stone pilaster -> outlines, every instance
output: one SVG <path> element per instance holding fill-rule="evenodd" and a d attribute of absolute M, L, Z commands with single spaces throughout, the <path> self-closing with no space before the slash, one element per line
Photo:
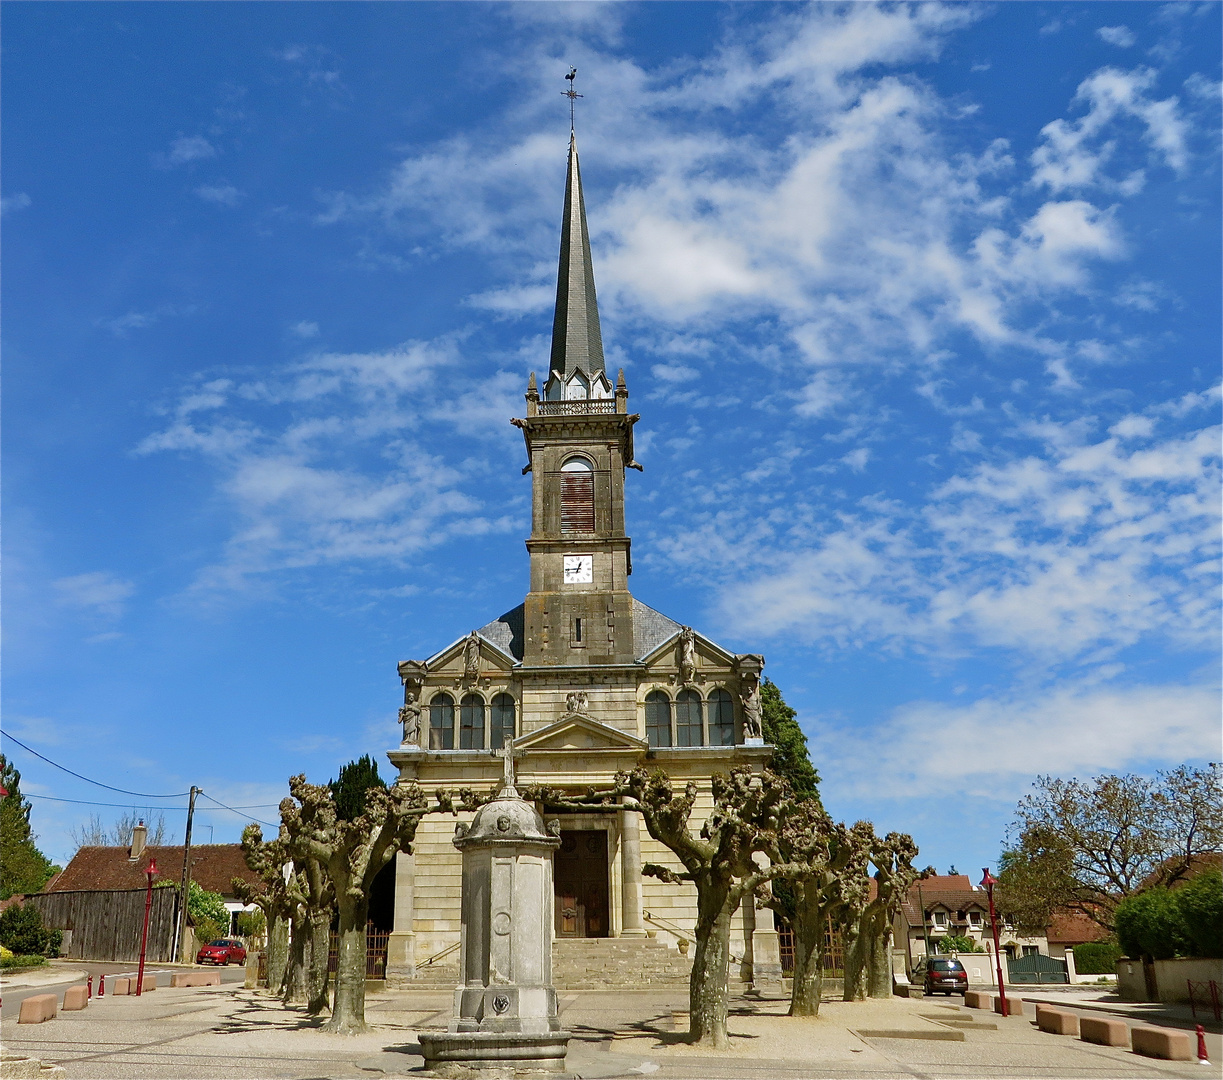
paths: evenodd
<path fill-rule="evenodd" d="M 414 932 L 414 855 L 401 851 L 395 855 L 395 878 L 394 923 L 387 945 L 386 979 L 388 986 L 402 986 L 415 978 L 416 936 Z"/>
<path fill-rule="evenodd" d="M 639 816 L 636 812 L 620 810 L 622 908 L 621 915 L 621 937 L 646 937 L 642 915 L 640 827 Z"/>

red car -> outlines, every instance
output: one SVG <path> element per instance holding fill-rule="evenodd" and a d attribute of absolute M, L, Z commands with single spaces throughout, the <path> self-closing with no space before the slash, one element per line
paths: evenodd
<path fill-rule="evenodd" d="M 197 954 L 196 963 L 203 964 L 227 965 L 232 961 L 241 965 L 245 963 L 246 955 L 246 950 L 240 941 L 232 939 L 218 939 L 202 947 Z"/>

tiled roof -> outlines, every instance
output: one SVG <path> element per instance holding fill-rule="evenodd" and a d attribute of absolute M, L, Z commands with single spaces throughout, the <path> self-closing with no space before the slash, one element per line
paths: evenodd
<path fill-rule="evenodd" d="M 86 846 L 79 849 L 65 869 L 48 883 L 46 892 L 140 888 L 146 885 L 146 868 L 151 860 L 156 860 L 158 871 L 156 881 L 181 882 L 184 846 L 146 846 L 138 860 L 129 860 L 127 847 Z M 231 878 L 238 877 L 259 888 L 258 878 L 246 865 L 240 844 L 208 844 L 191 846 L 191 875 L 205 890 L 232 897 Z"/>
<path fill-rule="evenodd" d="M 922 902 L 928 912 L 936 907 L 942 907 L 954 913 L 962 910 L 967 911 L 971 909 L 988 910 L 988 898 L 984 890 L 974 889 L 967 875 L 939 875 L 917 881 L 910 889 L 906 898 L 902 903 L 901 908 L 909 926 L 922 926 Z"/>
<path fill-rule="evenodd" d="M 1098 924 L 1083 914 L 1076 912 L 1059 911 L 1054 913 L 1047 931 L 1047 938 L 1050 944 L 1073 945 L 1096 941 L 1108 937 L 1108 932 Z"/>
<path fill-rule="evenodd" d="M 479 635 L 521 663 L 524 655 L 524 605 L 520 604 L 498 618 L 478 630 Z"/>

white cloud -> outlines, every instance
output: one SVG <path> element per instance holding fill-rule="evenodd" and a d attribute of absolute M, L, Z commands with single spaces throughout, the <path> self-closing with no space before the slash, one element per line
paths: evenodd
<path fill-rule="evenodd" d="M 313 321 L 303 320 L 291 325 L 289 330 L 293 335 L 302 339 L 311 339 L 319 336 L 320 330 L 318 323 Z"/>
<path fill-rule="evenodd" d="M 172 167 L 196 161 L 216 157 L 218 150 L 203 136 L 183 136 L 172 141 L 168 153 L 155 156 L 155 161 L 164 167 Z"/>
<path fill-rule="evenodd" d="M 900 707 L 868 734 L 837 730 L 822 724 L 807 724 L 813 759 L 820 763 L 825 797 L 858 800 L 888 791 L 903 792 L 905 798 L 945 792 L 949 786 L 962 795 L 1014 803 L 1037 775 L 1051 771 L 1066 776 L 1175 764 L 1218 755 L 1219 687 L 1196 685 L 1101 685 L 1092 677 L 1055 687 L 1003 696 L 987 696 L 965 704 L 918 700 Z"/>
<path fill-rule="evenodd" d="M 0 216 L 13 212 L 19 211 L 29 207 L 32 203 L 30 196 L 24 193 L 17 193 L 17 194 L 0 199 Z"/>
<path fill-rule="evenodd" d="M 1096 33 L 1105 42 L 1121 48 L 1129 48 L 1135 44 L 1136 38 L 1132 31 L 1124 25 L 1106 26 L 1098 28 Z"/>
<path fill-rule="evenodd" d="M 205 201 L 231 207 L 236 206 L 243 197 L 243 193 L 231 184 L 223 184 L 219 185 L 203 185 L 195 188 L 194 193 Z"/>
<path fill-rule="evenodd" d="M 133 594 L 135 590 L 133 583 L 109 572 L 99 571 L 62 578 L 51 582 L 58 603 L 66 607 L 76 608 L 109 619 L 117 619 L 122 615 L 126 602 Z"/>

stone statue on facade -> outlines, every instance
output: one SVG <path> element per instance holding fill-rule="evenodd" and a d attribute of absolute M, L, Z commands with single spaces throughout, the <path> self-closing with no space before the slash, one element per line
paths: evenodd
<path fill-rule="evenodd" d="M 468 635 L 464 648 L 464 680 L 473 681 L 478 677 L 480 656 L 480 640 L 478 632 L 474 630 Z"/>
<path fill-rule="evenodd" d="M 696 661 L 696 638 L 694 630 L 690 627 L 684 626 L 681 631 L 678 647 L 678 661 L 680 682 L 686 685 L 691 683 L 695 677 Z"/>
<path fill-rule="evenodd" d="M 415 693 L 409 690 L 405 693 L 405 703 L 399 708 L 399 720 L 402 726 L 403 734 L 403 744 L 419 745 L 422 709 Z"/>
<path fill-rule="evenodd" d="M 587 714 L 589 707 L 589 703 L 588 694 L 583 691 L 572 691 L 567 694 L 566 699 L 566 706 L 567 712 L 572 713 Z"/>
<path fill-rule="evenodd" d="M 745 739 L 757 739 L 762 737 L 762 717 L 759 680 L 755 679 L 744 679 L 740 694 L 743 712 L 743 730 Z"/>

